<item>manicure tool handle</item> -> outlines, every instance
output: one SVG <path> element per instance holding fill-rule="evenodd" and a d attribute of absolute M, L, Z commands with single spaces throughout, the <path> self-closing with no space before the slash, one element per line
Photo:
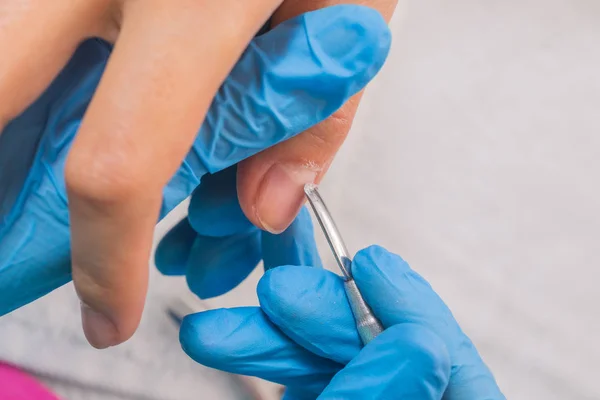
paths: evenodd
<path fill-rule="evenodd" d="M 363 345 L 367 344 L 380 334 L 384 329 L 380 321 L 376 318 L 361 294 L 354 280 L 352 279 L 344 281 L 344 283 L 346 294 L 352 310 L 356 324 L 356 327 Z"/>

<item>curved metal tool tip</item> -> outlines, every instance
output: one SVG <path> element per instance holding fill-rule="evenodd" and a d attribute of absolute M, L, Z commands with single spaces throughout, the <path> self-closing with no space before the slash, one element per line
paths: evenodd
<path fill-rule="evenodd" d="M 309 184 L 305 184 L 304 189 L 305 194 L 309 195 L 310 193 L 314 193 L 317 189 L 318 186 L 317 185 L 312 183 L 307 183 Z"/>
<path fill-rule="evenodd" d="M 316 184 L 307 184 L 304 188 L 305 193 L 313 210 L 318 222 L 322 229 L 333 253 L 340 269 L 346 279 L 351 279 L 351 260 L 347 249 L 344 243 L 340 233 L 332 217 L 319 192 Z"/>
<path fill-rule="evenodd" d="M 364 344 L 368 343 L 376 336 L 383 331 L 382 325 L 374 315 L 362 296 L 356 284 L 352 278 L 351 271 L 351 260 L 346 247 L 331 215 L 318 191 L 317 185 L 312 184 L 308 184 L 303 188 L 316 216 L 339 266 L 344 276 L 344 284 L 348 299 L 356 322 L 359 335 Z"/>

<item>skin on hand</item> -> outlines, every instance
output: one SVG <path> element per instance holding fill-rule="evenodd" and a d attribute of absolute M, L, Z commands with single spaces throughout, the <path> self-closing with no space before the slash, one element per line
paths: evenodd
<path fill-rule="evenodd" d="M 11 59 L 0 64 L 0 130 L 38 98 L 66 64 L 80 43 L 89 37 L 99 37 L 115 44 L 110 60 L 74 141 L 65 165 L 65 178 L 69 204 L 72 256 L 72 275 L 76 290 L 82 302 L 82 320 L 86 337 L 93 346 L 102 348 L 122 343 L 134 333 L 140 321 L 147 289 L 148 267 L 155 224 L 159 216 L 163 188 L 179 167 L 191 147 L 215 93 L 251 39 L 273 13 L 275 24 L 307 11 L 341 3 L 337 1 L 310 1 L 252 0 L 243 8 L 234 0 L 214 2 L 206 0 L 8 0 L 0 3 L 0 46 Z M 291 141 L 275 147 L 239 166 L 240 199 L 249 218 L 259 226 L 272 231 L 280 231 L 292 221 L 302 202 L 298 191 L 305 181 L 319 181 L 347 133 L 359 100 L 359 95 L 328 120 Z M 281 179 L 294 178 L 283 192 L 266 183 L 265 175 L 268 170 Z M 375 6 L 388 20 L 395 4 L 394 0 L 364 2 Z M 280 210 L 272 205 L 274 197 L 280 202 Z"/>
<path fill-rule="evenodd" d="M 148 268 L 154 228 L 159 216 L 163 188 L 176 171 L 192 145 L 215 93 L 253 36 L 280 4 L 281 0 L 255 0 L 242 7 L 234 0 L 214 2 L 203 0 L 124 0 L 120 1 L 98 0 L 9 0 L 0 4 L 0 47 L 11 59 L 0 64 L 0 128 L 38 98 L 65 65 L 81 42 L 90 37 L 101 37 L 116 44 L 99 86 L 83 120 L 66 162 L 65 177 L 69 201 L 72 253 L 72 274 L 77 292 L 82 302 L 82 316 L 85 333 L 91 344 L 100 348 L 120 343 L 132 335 L 139 324 L 147 288 Z"/>
<path fill-rule="evenodd" d="M 238 194 L 241 206 L 249 220 L 259 227 L 272 233 L 280 233 L 290 225 L 305 201 L 303 188 L 306 183 L 320 183 L 349 132 L 362 95 L 360 92 L 328 119 L 299 135 L 264 151 L 240 163 L 238 167 Z M 397 5 L 397 0 L 286 0 L 276 11 L 271 21 L 275 25 L 303 13 L 339 4 L 357 4 L 371 7 L 379 11 L 388 23 Z"/>

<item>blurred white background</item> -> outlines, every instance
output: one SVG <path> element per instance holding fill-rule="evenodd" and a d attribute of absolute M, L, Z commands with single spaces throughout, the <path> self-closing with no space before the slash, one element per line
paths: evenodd
<path fill-rule="evenodd" d="M 600 66 L 600 2 L 593 0 L 530 0 L 510 1 L 452 0 L 413 1 L 395 22 L 393 53 L 384 71 L 369 91 L 352 134 L 322 187 L 353 250 L 376 242 L 402 254 L 412 266 L 428 278 L 449 305 L 494 372 L 509 399 L 600 399 L 600 387 L 596 381 L 600 355 L 600 295 L 597 284 L 600 274 L 597 254 L 600 249 Z"/>
<path fill-rule="evenodd" d="M 595 380 L 600 362 L 600 305 L 598 251 L 600 247 L 600 111 L 600 0 L 407 0 L 393 20 L 394 42 L 389 62 L 368 91 L 351 135 L 321 188 L 352 251 L 377 242 L 402 255 L 439 291 L 491 367 L 508 398 L 518 400 L 600 399 L 600 387 Z M 130 343 L 104 353 L 86 347 L 79 326 L 78 305 L 71 286 L 0 320 L 0 358 L 88 383 L 103 384 L 151 394 L 161 399 L 225 399 L 222 384 L 211 372 L 191 363 L 178 349 L 177 330 L 164 315 L 165 304 L 187 290 L 182 282 L 153 275 L 149 303 L 140 331 Z M 129 398 L 109 392 L 93 395 L 67 381 L 46 378 L 66 399 Z M 254 286 L 261 273 L 257 271 L 245 284 L 213 305 L 255 304 Z M 334 266 L 320 235 L 324 258 Z"/>

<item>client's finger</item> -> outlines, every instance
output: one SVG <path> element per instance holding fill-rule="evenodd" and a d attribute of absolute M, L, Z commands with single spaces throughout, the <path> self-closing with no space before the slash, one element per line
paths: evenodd
<path fill-rule="evenodd" d="M 373 13 L 363 12 L 361 6 L 341 5 L 307 13 L 277 25 L 274 29 L 254 39 L 219 91 L 213 102 L 191 152 L 165 191 L 166 210 L 177 204 L 199 184 L 199 178 L 206 172 L 220 171 L 267 148 L 292 137 L 326 119 L 366 85 L 380 69 L 388 53 L 388 47 L 378 45 L 383 37 L 389 37 L 389 30 L 382 18 L 373 18 Z M 367 34 L 352 34 L 366 30 Z"/>
<path fill-rule="evenodd" d="M 120 36 L 98 89 L 75 140 L 65 168 L 71 215 L 73 279 L 82 303 L 82 318 L 86 336 L 92 345 L 101 348 L 117 344 L 129 338 L 138 326 L 144 303 L 147 285 L 148 264 L 154 228 L 162 202 L 162 189 L 178 168 L 192 144 L 214 95 L 229 71 L 255 33 L 278 5 L 279 0 L 257 1 L 244 7 L 232 0 L 221 2 L 179 0 L 166 2 L 153 0 L 141 2 L 125 2 Z"/>
<path fill-rule="evenodd" d="M 303 186 L 307 183 L 318 183 L 323 177 L 350 130 L 360 99 L 360 94 L 355 96 L 329 118 L 298 136 L 256 155 L 240 164 L 238 185 L 241 204 L 248 218 L 259 227 L 274 233 L 280 232 L 290 224 L 304 202 Z M 273 16 L 271 23 L 275 25 L 305 12 L 348 2 L 347 0 L 286 0 Z M 367 6 L 360 12 L 373 19 L 389 21 L 398 0 L 353 0 L 349 2 Z M 350 26 L 343 34 L 361 41 L 363 36 L 378 33 L 368 27 L 360 30 L 355 26 Z M 387 49 L 390 45 L 390 35 L 382 31 L 373 45 Z M 354 51 L 352 60 L 369 63 L 371 55 L 366 51 Z M 338 50 L 340 53 L 354 50 L 340 46 Z M 373 23 L 373 27 L 379 24 Z"/>

